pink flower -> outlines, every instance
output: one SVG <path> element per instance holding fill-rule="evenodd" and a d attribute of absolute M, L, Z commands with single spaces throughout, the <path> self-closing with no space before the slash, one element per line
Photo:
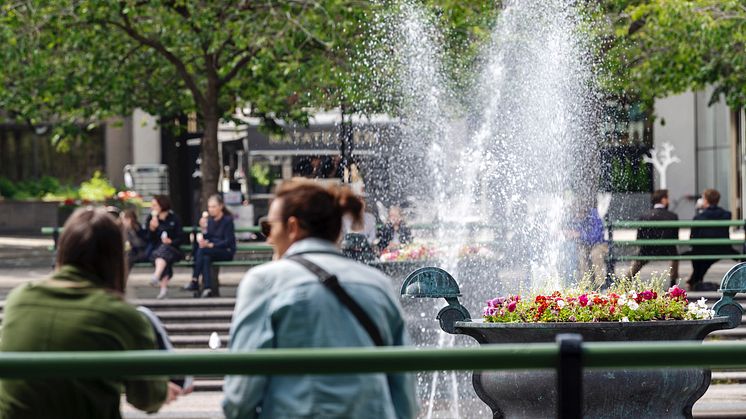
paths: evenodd
<path fill-rule="evenodd" d="M 652 290 L 645 290 L 639 295 L 643 298 L 642 299 L 646 301 L 655 298 Z"/>
<path fill-rule="evenodd" d="M 668 292 L 671 296 L 671 297 L 675 299 L 682 298 L 686 298 L 686 291 L 682 289 L 677 285 L 675 285 L 670 288 L 669 288 Z"/>
<path fill-rule="evenodd" d="M 496 307 L 500 306 L 505 302 L 505 298 L 503 297 L 498 297 L 487 301 L 488 308 L 489 307 Z"/>
<path fill-rule="evenodd" d="M 514 312 L 516 308 L 517 305 L 516 301 L 511 301 L 513 302 L 509 303 L 507 308 L 509 312 Z"/>
<path fill-rule="evenodd" d="M 587 296 L 588 295 L 584 294 L 578 297 L 579 304 L 580 302 L 581 307 L 583 307 L 587 306 L 589 301 Z"/>

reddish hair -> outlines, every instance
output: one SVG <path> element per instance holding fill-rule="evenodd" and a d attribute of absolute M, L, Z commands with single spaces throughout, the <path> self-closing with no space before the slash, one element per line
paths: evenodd
<path fill-rule="evenodd" d="M 361 222 L 364 204 L 361 198 L 355 195 L 349 187 L 334 186 L 326 187 L 312 180 L 300 178 L 295 178 L 284 182 L 277 188 L 276 197 L 282 200 L 281 215 L 284 224 L 291 217 L 297 218 L 301 227 L 308 232 L 308 237 L 319 238 L 334 242 L 339 238 L 342 226 L 342 216 L 349 213 L 355 222 Z"/>

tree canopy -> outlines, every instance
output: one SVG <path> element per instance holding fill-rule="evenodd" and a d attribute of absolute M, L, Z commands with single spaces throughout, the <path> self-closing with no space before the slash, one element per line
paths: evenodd
<path fill-rule="evenodd" d="M 692 89 L 696 90 L 712 84 L 715 88 L 712 100 L 716 101 L 722 93 L 730 106 L 739 107 L 746 105 L 746 55 L 743 50 L 746 43 L 746 4 L 741 0 L 679 0 L 627 1 L 608 1 L 608 16 L 615 22 L 612 46 L 607 52 L 612 88 L 638 93 L 641 98 L 649 100 Z"/>
<path fill-rule="evenodd" d="M 7 47 L 0 48 L 4 68 L 0 72 L 0 108 L 35 123 L 50 120 L 95 122 L 109 115 L 124 115 L 139 107 L 152 114 L 166 117 L 195 112 L 203 130 L 203 199 L 216 191 L 220 167 L 217 157 L 217 126 L 220 118 L 230 118 L 236 109 L 250 106 L 252 115 L 271 123 L 277 119 L 303 121 L 309 106 L 323 107 L 337 102 L 342 92 L 339 67 L 345 65 L 344 54 L 348 43 L 358 35 L 368 2 L 354 0 L 192 1 L 166 0 L 157 1 L 21 0 L 2 5 L 0 41 Z"/>

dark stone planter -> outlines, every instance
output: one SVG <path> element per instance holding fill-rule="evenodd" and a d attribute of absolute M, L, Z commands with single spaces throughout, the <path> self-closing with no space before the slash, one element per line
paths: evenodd
<path fill-rule="evenodd" d="M 0 233 L 32 235 L 39 235 L 41 227 L 52 226 L 57 225 L 57 214 L 59 203 L 55 202 L 33 201 L 22 201 L 0 200 Z"/>
<path fill-rule="evenodd" d="M 576 333 L 581 335 L 584 341 L 701 341 L 712 331 L 736 327 L 741 321 L 743 309 L 732 299 L 736 293 L 746 291 L 746 262 L 732 268 L 725 276 L 720 287 L 724 297 L 713 307 L 719 315 L 711 320 L 630 322 L 564 323 L 485 323 L 471 320 L 471 315 L 457 300 L 461 295 L 458 285 L 451 275 L 441 269 L 428 267 L 417 270 L 406 278 L 401 289 L 401 295 L 417 298 L 445 298 L 449 305 L 440 310 L 437 317 L 443 330 L 449 333 L 469 335 L 481 344 L 554 342 L 558 334 Z M 706 392 L 712 375 L 709 370 L 695 368 L 680 369 L 606 370 L 588 369 L 583 372 L 583 418 L 624 418 L 628 417 L 661 418 L 691 418 L 693 404 Z M 478 396 L 491 408 L 494 418 L 527 418 L 554 417 L 557 411 L 557 378 L 555 369 L 534 371 L 478 371 L 473 374 L 473 385 Z"/>
<path fill-rule="evenodd" d="M 586 370 L 583 374 L 583 417 L 598 418 L 646 417 L 653 418 L 691 417 L 693 405 L 706 391 L 710 383 L 711 372 L 704 369 L 660 369 L 656 370 Z M 455 333 L 471 336 L 482 344 L 497 343 L 523 343 L 554 342 L 558 333 L 577 333 L 582 335 L 584 341 L 638 341 L 701 340 L 712 331 L 727 328 L 730 320 L 726 317 L 718 317 L 711 320 L 691 321 L 629 322 L 526 324 L 467 322 L 455 322 Z M 506 371 L 474 372 L 473 385 L 478 396 L 491 408 L 494 418 L 530 418 L 547 417 L 557 411 L 556 370 L 542 370 L 538 371 Z"/>

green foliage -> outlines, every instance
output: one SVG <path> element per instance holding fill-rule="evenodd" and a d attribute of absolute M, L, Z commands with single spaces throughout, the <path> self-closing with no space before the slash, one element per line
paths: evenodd
<path fill-rule="evenodd" d="M 229 117 L 237 108 L 246 109 L 272 127 L 277 127 L 277 119 L 305 123 L 309 109 L 338 106 L 346 100 L 342 82 L 348 76 L 346 55 L 359 38 L 370 3 L 365 1 L 335 0 L 240 2 L 217 0 L 206 2 L 176 2 L 120 0 L 41 0 L 5 3 L 0 8 L 0 108 L 31 124 L 56 120 L 55 138 L 59 140 L 75 135 L 75 131 L 99 122 L 108 116 L 127 115 L 136 107 L 166 119 L 195 112 L 205 134 L 203 140 L 203 197 L 215 192 L 220 168 L 217 156 L 217 122 L 219 117 Z"/>
<path fill-rule="evenodd" d="M 272 183 L 272 179 L 269 166 L 265 164 L 254 163 L 250 168 L 250 173 L 252 180 L 252 182 L 258 185 L 266 187 Z"/>
<path fill-rule="evenodd" d="M 650 178 L 650 170 L 649 165 L 641 161 L 634 164 L 632 160 L 628 158 L 623 159 L 617 158 L 611 162 L 611 186 L 612 192 L 618 192 L 622 193 L 629 192 L 649 192 Z"/>
<path fill-rule="evenodd" d="M 11 199 L 22 200 L 42 198 L 50 194 L 59 193 L 63 188 L 60 184 L 59 180 L 53 177 L 48 176 L 44 176 L 37 180 L 26 180 L 15 183 L 4 177 L 0 177 L 0 196 Z"/>
<path fill-rule="evenodd" d="M 100 202 L 112 197 L 113 197 L 116 192 L 116 188 L 114 188 L 106 178 L 102 175 L 100 171 L 96 171 L 92 177 L 92 178 L 87 181 L 82 182 L 78 191 L 80 198 L 84 200 Z"/>
<path fill-rule="evenodd" d="M 742 0 L 696 0 L 612 1 L 606 0 L 601 10 L 609 23 L 602 31 L 605 37 L 604 52 L 608 71 L 605 78 L 607 89 L 618 92 L 635 92 L 646 101 L 691 89 L 697 90 L 709 86 L 714 86 L 713 100 L 717 100 L 722 93 L 729 105 L 736 107 L 746 105 L 746 55 L 744 50 L 746 43 L 746 9 Z"/>

